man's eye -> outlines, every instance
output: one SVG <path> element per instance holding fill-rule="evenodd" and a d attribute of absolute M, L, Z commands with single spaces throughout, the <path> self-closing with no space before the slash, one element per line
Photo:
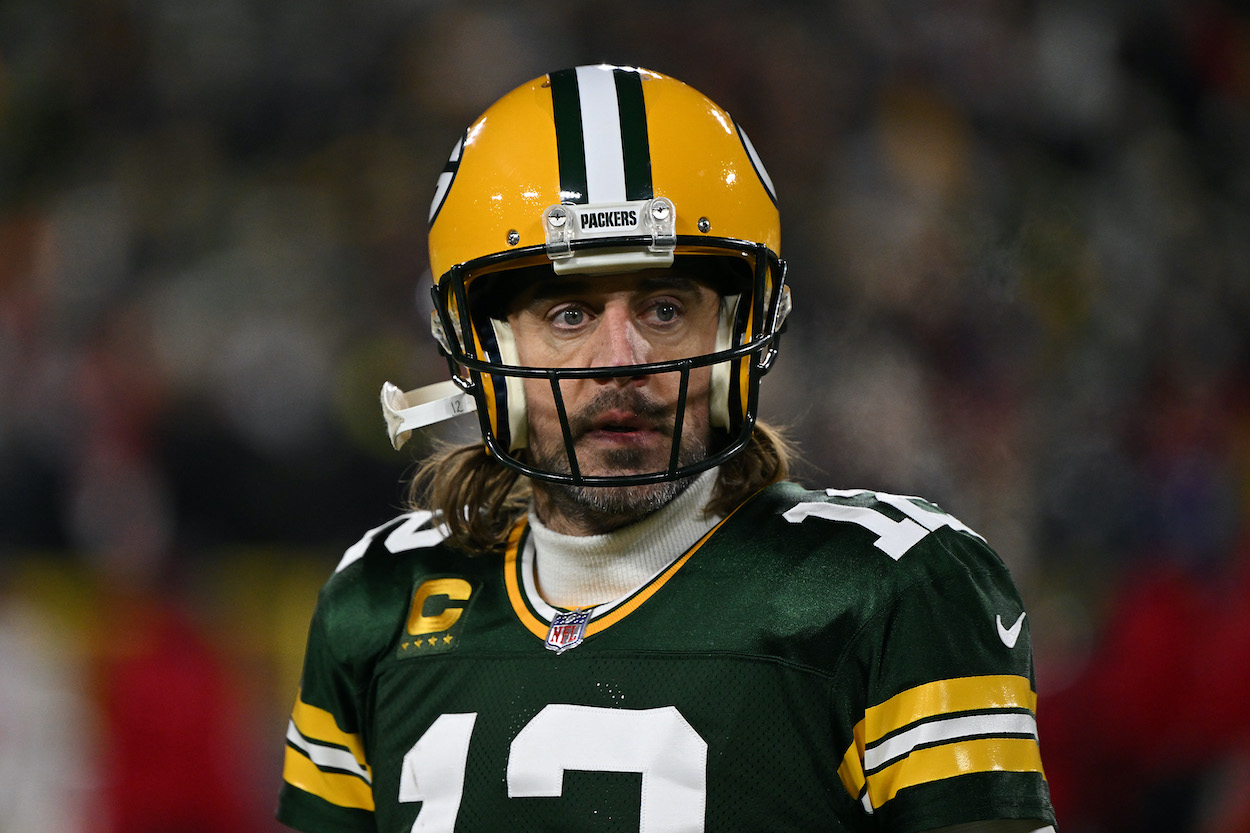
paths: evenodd
<path fill-rule="evenodd" d="M 677 316 L 677 309 L 675 305 L 666 303 L 657 306 L 655 310 L 656 317 L 661 321 L 666 322 L 674 320 Z"/>
<path fill-rule="evenodd" d="M 557 317 L 560 324 L 567 326 L 578 326 L 582 324 L 584 320 L 584 312 L 576 308 L 568 308 L 559 312 Z"/>

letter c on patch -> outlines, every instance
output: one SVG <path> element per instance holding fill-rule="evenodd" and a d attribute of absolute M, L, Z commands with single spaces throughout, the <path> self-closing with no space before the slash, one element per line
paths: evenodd
<path fill-rule="evenodd" d="M 421 584 L 415 592 L 407 623 L 407 632 L 414 636 L 445 631 L 453 625 L 463 613 L 464 605 L 452 603 L 468 601 L 473 587 L 462 578 L 447 577 L 427 580 Z M 430 614 L 425 613 L 428 606 L 433 610 Z M 441 610 L 437 609 L 441 600 Z"/>

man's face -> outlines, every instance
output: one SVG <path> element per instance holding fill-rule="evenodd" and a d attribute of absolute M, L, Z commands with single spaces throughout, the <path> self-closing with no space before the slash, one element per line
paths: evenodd
<path fill-rule="evenodd" d="M 718 292 L 676 270 L 657 269 L 609 276 L 556 276 L 533 283 L 511 306 L 508 317 L 522 366 L 559 368 L 618 367 L 697 356 L 714 351 L 721 301 Z M 579 469 L 583 475 L 639 474 L 664 470 L 669 466 L 681 374 L 669 373 L 562 381 L 560 388 L 571 431 Z M 677 482 L 623 487 L 541 488 L 554 496 L 563 515 L 584 510 L 610 525 L 628 523 L 667 503 L 685 486 Z M 525 380 L 530 450 L 540 468 L 570 472 L 556 402 L 547 379 Z M 711 370 L 707 367 L 691 370 L 682 430 L 680 459 L 684 464 L 704 458 L 709 440 L 708 392 Z"/>

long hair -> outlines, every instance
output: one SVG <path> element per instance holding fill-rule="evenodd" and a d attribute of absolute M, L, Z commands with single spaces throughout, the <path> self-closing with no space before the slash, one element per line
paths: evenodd
<path fill-rule="evenodd" d="M 491 457 L 481 443 L 439 448 L 421 464 L 409 484 L 408 501 L 410 508 L 423 508 L 439 513 L 450 532 L 448 543 L 472 555 L 502 551 L 517 519 L 527 510 L 531 494 L 529 480 Z M 779 429 L 758 421 L 747 447 L 720 466 L 713 494 L 706 508 L 710 514 L 726 516 L 754 493 L 789 476 L 794 447 Z"/>

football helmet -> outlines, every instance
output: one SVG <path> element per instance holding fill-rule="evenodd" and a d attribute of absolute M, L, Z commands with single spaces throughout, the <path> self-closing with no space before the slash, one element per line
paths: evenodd
<path fill-rule="evenodd" d="M 640 68 L 600 65 L 565 69 L 537 78 L 505 95 L 476 120 L 457 143 L 438 181 L 429 216 L 429 261 L 434 278 L 432 328 L 452 371 L 451 383 L 405 393 L 387 382 L 381 395 L 392 441 L 397 449 L 416 427 L 476 409 L 487 450 L 504 464 L 534 478 L 577 485 L 631 485 L 683 478 L 722 463 L 746 447 L 756 420 L 760 380 L 772 366 L 790 300 L 780 248 L 780 221 L 773 185 L 748 137 L 724 110 L 693 88 L 665 75 Z M 498 309 L 498 296 L 536 267 L 560 274 L 601 275 L 695 262 L 701 270 L 741 276 L 722 285 L 721 319 L 714 353 L 627 367 L 554 368 L 520 366 L 508 323 Z M 560 391 L 561 380 L 634 376 L 658 373 L 681 374 L 669 465 L 652 472 L 623 475 L 586 475 L 581 472 Z M 522 381 L 528 377 L 549 381 L 561 419 L 568 470 L 543 470 L 527 459 L 527 417 Z M 711 366 L 709 418 L 715 437 L 705 458 L 692 462 L 677 459 L 690 372 Z"/>

